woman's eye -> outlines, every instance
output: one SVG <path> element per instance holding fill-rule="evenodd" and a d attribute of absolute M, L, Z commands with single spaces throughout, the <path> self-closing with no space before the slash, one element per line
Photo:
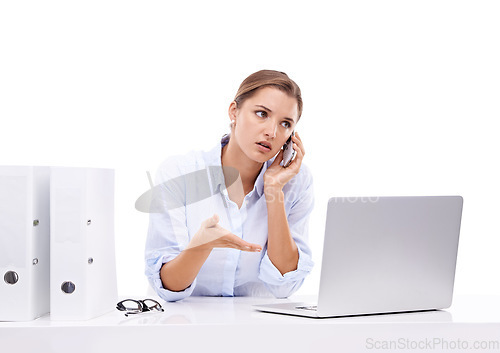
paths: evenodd
<path fill-rule="evenodd" d="M 257 111 L 256 113 L 259 117 L 263 118 L 267 117 L 267 112 L 263 111 Z"/>
<path fill-rule="evenodd" d="M 291 126 L 292 125 L 288 122 L 286 121 L 282 123 L 282 127 L 283 126 L 286 128 L 290 128 Z"/>

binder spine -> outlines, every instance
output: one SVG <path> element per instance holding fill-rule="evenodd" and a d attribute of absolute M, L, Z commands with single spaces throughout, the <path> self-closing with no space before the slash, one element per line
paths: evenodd
<path fill-rule="evenodd" d="M 49 198 L 49 167 L 1 166 L 0 171 L 0 321 L 25 321 L 32 320 L 47 313 L 49 309 Z"/>
<path fill-rule="evenodd" d="M 32 223 L 27 226 L 31 228 L 32 240 L 32 257 L 28 259 L 28 263 L 31 259 L 32 273 L 32 286 L 33 290 L 30 291 L 31 299 L 31 303 L 38 303 L 33 309 L 35 318 L 42 316 L 50 311 L 50 168 L 46 167 L 40 168 L 38 167 L 33 169 L 33 192 L 32 217 L 27 221 Z"/>
<path fill-rule="evenodd" d="M 51 255 L 51 279 L 50 283 L 51 303 L 51 320 L 86 320 L 103 314 L 114 309 L 117 297 L 116 270 L 114 247 L 114 171 L 106 169 L 84 168 L 62 168 L 52 168 L 50 199 L 51 235 L 50 239 Z"/>

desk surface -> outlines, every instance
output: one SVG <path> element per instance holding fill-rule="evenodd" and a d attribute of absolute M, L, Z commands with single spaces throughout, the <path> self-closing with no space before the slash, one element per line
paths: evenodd
<path fill-rule="evenodd" d="M 94 319 L 86 321 L 51 321 L 49 315 L 30 322 L 0 322 L 0 347 L 13 349 L 4 352 L 107 352 L 111 351 L 130 352 L 164 349 L 190 351 L 225 351 L 252 352 L 275 349 L 288 352 L 308 352 L 312 350 L 332 352 L 336 348 L 342 348 L 342 352 L 370 350 L 389 351 L 383 347 L 393 347 L 395 351 L 407 349 L 413 351 L 450 348 L 450 344 L 468 350 L 475 344 L 489 347 L 480 352 L 500 352 L 500 296 L 456 296 L 450 309 L 437 311 L 322 319 L 316 319 L 259 312 L 252 305 L 293 301 L 312 301 L 313 297 L 298 296 L 286 299 L 240 297 L 234 298 L 193 297 L 174 303 L 162 303 L 165 313 L 146 313 L 125 317 L 123 313 L 116 310 Z"/>

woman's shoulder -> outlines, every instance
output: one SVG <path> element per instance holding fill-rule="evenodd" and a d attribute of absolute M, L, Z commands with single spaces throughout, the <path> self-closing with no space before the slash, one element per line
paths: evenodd
<path fill-rule="evenodd" d="M 206 168 L 206 166 L 210 164 L 210 152 L 195 150 L 183 154 L 170 156 L 161 162 L 158 168 L 156 176 L 158 180 L 166 180 L 195 171 Z"/>
<path fill-rule="evenodd" d="M 302 161 L 301 167 L 298 174 L 297 173 L 296 177 L 299 177 L 305 180 L 311 180 L 312 182 L 312 173 L 309 167 L 303 162 Z"/>
<path fill-rule="evenodd" d="M 300 178 L 300 181 L 307 186 L 311 185 L 313 182 L 313 175 L 311 170 L 308 166 L 308 165 L 303 162 L 302 162 L 300 170 L 296 177 Z"/>

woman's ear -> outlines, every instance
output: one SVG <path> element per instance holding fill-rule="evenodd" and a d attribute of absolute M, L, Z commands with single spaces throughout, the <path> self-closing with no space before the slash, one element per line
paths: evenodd
<path fill-rule="evenodd" d="M 228 113 L 230 120 L 235 120 L 237 115 L 238 111 L 237 103 L 234 101 L 232 101 L 229 107 L 228 112 Z"/>

